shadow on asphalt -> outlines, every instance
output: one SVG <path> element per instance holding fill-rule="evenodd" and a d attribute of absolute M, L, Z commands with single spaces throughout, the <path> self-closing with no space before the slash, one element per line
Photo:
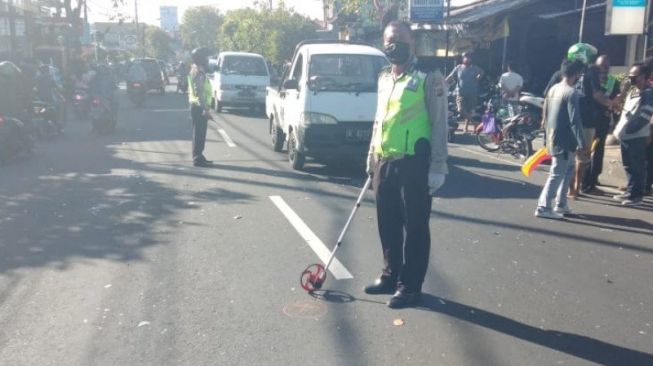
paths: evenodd
<path fill-rule="evenodd" d="M 573 240 L 591 244 L 605 246 L 618 249 L 623 249 L 646 253 L 653 254 L 653 249 L 645 246 L 624 243 L 620 241 L 613 241 L 597 238 L 593 238 L 590 240 L 585 236 L 580 233 L 574 234 L 561 232 L 553 228 L 547 229 L 543 226 L 531 226 L 514 223 L 504 222 L 474 217 L 442 212 L 438 211 L 436 216 L 451 220 L 464 222 L 467 224 L 474 224 L 483 225 L 491 227 L 504 228 L 527 232 L 534 234 L 541 234 L 549 236 Z M 644 235 L 647 233 L 639 233 Z"/>
<path fill-rule="evenodd" d="M 544 347 L 592 362 L 603 365 L 619 365 L 646 366 L 653 365 L 653 354 L 619 346 L 586 336 L 554 330 L 547 330 L 523 323 L 501 315 L 429 294 L 423 292 L 420 304 L 414 309 L 442 314 L 462 321 L 479 326 Z M 385 305 L 385 302 L 357 298 L 345 292 L 328 290 L 320 290 L 311 294 L 314 298 L 331 303 L 342 304 L 362 302 Z"/>
<path fill-rule="evenodd" d="M 85 121 L 70 121 L 64 135 L 57 139 L 39 144 L 34 157 L 23 164 L 0 169 L 0 234 L 0 275 L 11 274 L 17 269 L 49 267 L 63 270 L 77 264 L 92 263 L 96 259 L 120 262 L 143 261 L 146 248 L 173 244 L 167 240 L 182 227 L 202 225 L 196 222 L 179 222 L 174 218 L 179 212 L 195 210 L 203 205 L 218 202 L 250 202 L 252 197 L 244 193 L 218 188 L 195 192 L 172 188 L 146 176 L 148 172 L 156 172 L 149 163 L 142 163 L 129 157 L 142 153 L 171 154 L 164 150 L 173 141 L 188 140 L 190 132 L 178 124 L 188 121 L 169 118 L 159 120 L 139 111 L 121 110 L 118 130 L 113 135 L 97 136 L 90 133 L 90 124 Z M 160 147 L 140 149 L 129 146 L 130 142 L 144 143 L 156 142 Z M 168 108 L 182 108 L 185 103 L 181 97 L 174 99 L 170 98 Z M 0 292 L 0 302 L 11 292 L 12 288 L 2 288 Z M 119 104 L 129 105 L 123 95 Z M 122 150 L 127 157 L 121 158 L 116 153 Z"/>
<path fill-rule="evenodd" d="M 486 170 L 512 172 L 520 168 L 505 164 L 495 163 L 453 156 L 449 158 L 449 174 L 444 185 L 438 192 L 437 197 L 452 199 L 457 198 L 507 199 L 520 198 L 527 199 L 537 197 L 541 190 L 540 186 L 531 184 L 523 181 L 498 176 L 491 173 L 470 171 L 465 168 L 473 168 Z"/>

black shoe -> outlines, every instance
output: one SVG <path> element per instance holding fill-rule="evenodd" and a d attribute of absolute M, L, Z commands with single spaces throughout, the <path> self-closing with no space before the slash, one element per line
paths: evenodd
<path fill-rule="evenodd" d="M 198 161 L 194 161 L 193 164 L 196 167 L 208 167 L 212 165 L 212 162 L 207 160 L 196 160 Z"/>
<path fill-rule="evenodd" d="M 376 279 L 373 283 L 369 285 L 364 288 L 365 293 L 370 294 L 394 294 L 397 289 L 396 286 L 397 285 L 396 280 L 386 277 L 382 276 Z"/>
<path fill-rule="evenodd" d="M 407 292 L 404 290 L 398 290 L 392 297 L 388 302 L 387 305 L 390 308 L 397 309 L 415 306 L 420 302 L 421 292 Z"/>

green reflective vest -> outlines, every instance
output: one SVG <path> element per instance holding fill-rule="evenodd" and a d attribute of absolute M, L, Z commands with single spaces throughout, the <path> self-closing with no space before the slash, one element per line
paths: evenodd
<path fill-rule="evenodd" d="M 431 142 L 431 126 L 426 105 L 425 94 L 425 87 L 426 73 L 414 71 L 405 74 L 395 81 L 390 71 L 383 73 L 379 79 L 378 113 L 377 117 L 382 119 L 381 143 L 376 144 L 375 153 L 383 158 L 407 156 L 415 155 L 415 145 L 418 140 L 425 139 Z"/>
<path fill-rule="evenodd" d="M 191 72 L 188 76 L 188 99 L 190 105 L 198 106 L 202 105 L 200 102 L 196 87 L 195 82 L 193 75 L 197 76 L 198 75 Z M 212 88 L 209 80 L 205 73 L 203 73 L 204 77 L 203 93 L 204 101 L 203 105 L 207 106 L 211 104 L 212 96 Z"/>

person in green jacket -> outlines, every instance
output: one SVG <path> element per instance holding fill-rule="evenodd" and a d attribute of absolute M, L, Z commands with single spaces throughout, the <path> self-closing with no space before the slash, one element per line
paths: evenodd
<path fill-rule="evenodd" d="M 188 82 L 189 88 L 188 93 L 188 97 L 193 128 L 193 142 L 192 146 L 193 166 L 204 167 L 210 166 L 212 162 L 206 159 L 203 154 L 207 130 L 208 119 L 212 119 L 210 112 L 210 106 L 213 93 L 210 82 L 206 74 L 208 66 L 208 61 L 209 51 L 205 48 L 197 48 L 193 50 L 191 55 L 193 64 L 190 72 L 188 76 Z"/>
<path fill-rule="evenodd" d="M 439 71 L 428 72 L 419 68 L 415 55 L 415 40 L 409 25 L 402 22 L 390 22 L 384 32 L 384 52 L 393 65 L 379 75 L 377 109 L 367 163 L 367 171 L 372 177 L 376 198 L 378 227 L 384 260 L 384 265 L 381 276 L 364 289 L 367 294 L 394 294 L 387 304 L 390 308 L 402 308 L 416 305 L 419 301 L 423 282 L 427 271 L 430 249 L 430 230 L 431 198 L 444 182 L 447 171 L 447 102 L 445 78 Z"/>

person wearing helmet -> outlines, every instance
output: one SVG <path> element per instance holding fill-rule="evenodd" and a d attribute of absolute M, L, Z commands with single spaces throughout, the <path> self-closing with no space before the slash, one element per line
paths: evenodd
<path fill-rule="evenodd" d="M 604 90 L 601 86 L 600 77 L 601 70 L 594 63 L 598 53 L 597 49 L 592 45 L 584 43 L 578 43 L 571 46 L 568 50 L 566 60 L 569 61 L 581 61 L 586 67 L 584 72 L 578 80 L 575 86 L 579 94 L 579 103 L 580 115 L 583 125 L 583 131 L 585 139 L 591 147 L 596 134 L 596 121 L 598 117 L 598 106 L 603 106 L 607 108 L 612 108 L 615 103 L 606 95 Z M 569 196 L 574 200 L 578 195 L 583 183 L 584 173 L 591 160 L 591 150 L 583 149 L 578 149 L 576 157 L 576 165 L 569 189 Z M 545 91 L 546 98 L 548 91 L 552 85 L 559 83 L 562 78 L 561 72 L 557 71 L 552 77 Z"/>
<path fill-rule="evenodd" d="M 210 166 L 212 162 L 206 159 L 203 154 L 205 143 L 207 129 L 208 119 L 212 119 L 210 112 L 210 106 L 213 93 L 211 85 L 206 73 L 208 66 L 208 59 L 209 53 L 207 48 L 197 48 L 192 51 L 191 57 L 193 65 L 188 76 L 188 83 L 189 87 L 188 94 L 193 130 L 193 140 L 192 147 L 193 165 L 200 167 Z"/>

